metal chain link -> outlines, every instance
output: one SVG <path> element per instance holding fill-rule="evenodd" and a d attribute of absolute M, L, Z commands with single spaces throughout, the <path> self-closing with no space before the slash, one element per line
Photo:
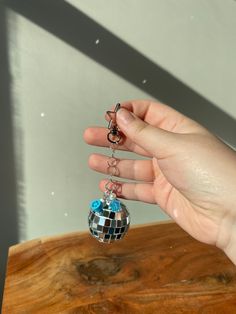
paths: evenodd
<path fill-rule="evenodd" d="M 116 123 L 116 114 L 117 112 L 120 108 L 120 104 L 118 103 L 115 108 L 114 111 L 107 111 L 107 114 L 110 118 L 108 125 L 108 129 L 109 131 L 107 135 L 107 138 L 110 143 L 111 155 L 112 156 L 108 157 L 107 164 L 107 172 L 109 176 L 106 184 L 105 187 L 104 197 L 107 198 L 111 196 L 116 197 L 116 193 L 118 188 L 117 182 L 113 179 L 114 176 L 118 176 L 119 174 L 119 170 L 117 166 L 119 161 L 119 159 L 115 157 L 115 153 L 118 147 L 119 143 L 121 139 L 121 135 L 118 127 Z"/>

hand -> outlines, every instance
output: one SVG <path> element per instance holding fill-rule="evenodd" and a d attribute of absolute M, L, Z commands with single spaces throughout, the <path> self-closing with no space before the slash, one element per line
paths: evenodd
<path fill-rule="evenodd" d="M 132 183 L 121 182 L 122 192 L 118 196 L 122 198 L 142 201 L 150 203 L 156 203 L 186 231 L 196 239 L 205 243 L 213 244 L 223 249 L 236 265 L 236 229 L 235 225 L 236 215 L 236 153 L 213 135 L 205 128 L 189 118 L 167 106 L 156 102 L 143 100 L 123 102 L 117 114 L 117 123 L 124 136 L 124 140 L 119 149 L 133 152 L 149 158 L 148 160 L 122 159 L 118 164 L 120 177 L 137 181 Z M 85 130 L 84 137 L 85 141 L 90 144 L 104 147 L 109 146 L 106 136 L 107 128 L 92 127 Z M 89 157 L 89 164 L 92 169 L 107 174 L 107 156 L 94 154 Z M 104 191 L 105 180 L 100 182 L 100 188 Z"/>

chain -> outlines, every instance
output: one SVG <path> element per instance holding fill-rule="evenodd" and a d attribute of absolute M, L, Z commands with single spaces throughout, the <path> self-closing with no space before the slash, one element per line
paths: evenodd
<path fill-rule="evenodd" d="M 107 163 L 107 172 L 109 176 L 108 181 L 105 186 L 104 199 L 111 198 L 115 198 L 118 187 L 118 186 L 117 182 L 113 179 L 114 176 L 118 176 L 119 174 L 119 170 L 117 166 L 119 161 L 119 159 L 115 157 L 115 153 L 118 147 L 119 143 L 121 139 L 121 135 L 118 127 L 116 123 L 116 115 L 117 111 L 120 109 L 120 104 L 118 103 L 115 108 L 114 111 L 107 111 L 107 114 L 110 118 L 108 125 L 108 129 L 109 131 L 107 135 L 107 138 L 110 143 L 111 156 L 108 158 Z"/>

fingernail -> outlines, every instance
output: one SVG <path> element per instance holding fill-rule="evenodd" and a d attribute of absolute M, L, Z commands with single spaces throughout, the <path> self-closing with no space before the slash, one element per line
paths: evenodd
<path fill-rule="evenodd" d="M 130 112 L 127 110 L 123 108 L 119 109 L 117 113 L 117 117 L 119 122 L 124 124 L 125 125 L 129 124 L 129 123 L 135 119 L 131 112 Z"/>

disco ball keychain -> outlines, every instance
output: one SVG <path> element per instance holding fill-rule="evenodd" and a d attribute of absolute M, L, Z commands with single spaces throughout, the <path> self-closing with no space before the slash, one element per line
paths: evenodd
<path fill-rule="evenodd" d="M 89 228 L 91 235 L 99 241 L 109 243 L 122 239 L 128 231 L 130 223 L 130 215 L 125 205 L 117 198 L 116 193 L 119 187 L 118 183 L 112 178 L 119 173 L 117 166 L 118 160 L 114 155 L 117 148 L 120 142 L 122 137 L 118 127 L 116 123 L 116 114 L 120 107 L 120 104 L 118 103 L 115 108 L 114 112 L 106 111 L 110 119 L 108 126 L 108 130 L 107 139 L 109 142 L 112 153 L 107 162 L 108 166 L 107 168 L 109 176 L 108 181 L 105 186 L 105 190 L 104 194 L 102 198 L 93 200 L 90 205 L 90 209 L 88 219 Z"/>

